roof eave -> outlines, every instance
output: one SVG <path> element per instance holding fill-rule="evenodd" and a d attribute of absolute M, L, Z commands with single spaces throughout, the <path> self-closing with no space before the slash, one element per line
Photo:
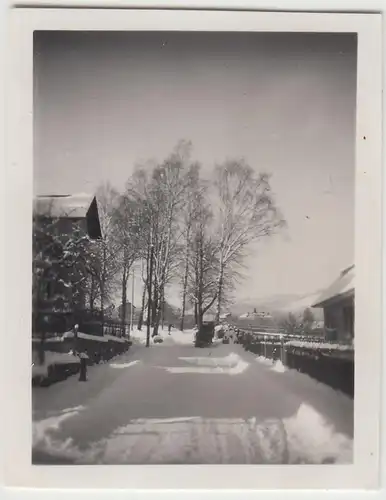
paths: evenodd
<path fill-rule="evenodd" d="M 102 238 L 102 232 L 101 228 L 99 215 L 98 204 L 96 197 L 94 196 L 88 209 L 86 215 L 88 233 L 91 239 L 97 240 Z"/>
<path fill-rule="evenodd" d="M 311 306 L 313 308 L 323 308 L 332 305 L 349 298 L 354 297 L 355 293 L 355 289 L 353 288 L 343 293 L 335 295 L 324 300 L 320 302 L 316 303 Z"/>

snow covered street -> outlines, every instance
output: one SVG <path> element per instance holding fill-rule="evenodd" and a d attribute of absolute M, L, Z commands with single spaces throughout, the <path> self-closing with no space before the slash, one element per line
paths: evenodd
<path fill-rule="evenodd" d="M 47 388 L 33 388 L 33 463 L 134 464 L 186 463 L 255 463 L 259 464 L 296 463 L 348 463 L 352 462 L 353 401 L 308 377 L 244 351 L 241 346 L 217 344 L 209 348 L 194 348 L 192 332 L 173 332 L 171 336 L 163 335 L 165 343 L 152 345 L 148 350 L 143 344 L 143 339 L 137 340 L 129 352 L 107 363 L 89 368 L 88 383 L 79 383 L 76 376 Z"/>

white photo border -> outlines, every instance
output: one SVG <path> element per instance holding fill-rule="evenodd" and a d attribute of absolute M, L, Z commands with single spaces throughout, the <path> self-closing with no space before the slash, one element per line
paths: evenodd
<path fill-rule="evenodd" d="M 7 114 L 7 187 L 5 205 L 10 216 L 6 221 L 6 261 L 7 311 L 5 329 L 5 372 L 10 383 L 6 384 L 4 449 L 5 453 L 5 482 L 7 486 L 34 488 L 89 488 L 174 489 L 184 490 L 207 489 L 237 490 L 290 489 L 371 489 L 379 487 L 379 451 L 381 356 L 382 214 L 381 123 L 382 113 L 381 14 L 344 14 L 243 12 L 231 11 L 54 9 L 15 9 L 11 12 L 10 27 L 11 56 L 8 61 Z M 143 31 L 206 31 L 349 32 L 358 34 L 356 155 L 355 252 L 356 278 L 355 392 L 354 465 L 292 466 L 216 465 L 72 466 L 37 466 L 31 464 L 31 384 L 30 377 L 31 355 L 30 336 L 31 328 L 32 250 L 31 246 L 33 178 L 33 34 L 34 30 Z"/>

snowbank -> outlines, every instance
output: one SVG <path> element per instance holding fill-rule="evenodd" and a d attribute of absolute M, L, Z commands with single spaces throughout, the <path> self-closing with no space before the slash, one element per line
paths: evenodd
<path fill-rule="evenodd" d="M 272 370 L 278 373 L 283 373 L 287 371 L 288 369 L 280 360 L 273 363 Z"/>
<path fill-rule="evenodd" d="M 80 362 L 78 357 L 71 354 L 51 352 L 52 351 L 45 351 L 45 360 L 43 366 L 33 362 L 32 369 L 32 377 L 41 376 L 47 376 L 48 372 L 48 367 L 53 365 L 64 364 L 79 364 Z"/>
<path fill-rule="evenodd" d="M 256 361 L 264 365 L 272 367 L 274 362 L 273 361 L 272 359 L 267 358 L 263 356 L 257 356 L 256 359 Z"/>
<path fill-rule="evenodd" d="M 289 456 L 289 463 L 296 463 L 325 464 L 333 463 L 345 464 L 353 462 L 353 440 L 347 436 L 343 434 L 335 432 L 333 426 L 328 423 L 323 416 L 312 407 L 306 404 L 302 404 L 299 409 L 296 415 L 283 421 L 285 427 L 287 439 Z"/>
<path fill-rule="evenodd" d="M 85 408 L 82 406 L 77 406 L 77 407 L 65 409 L 60 415 L 47 418 L 33 423 L 32 430 L 32 446 L 34 450 L 42 451 L 54 457 L 67 458 L 67 457 L 72 459 L 76 456 L 81 456 L 80 452 L 75 450 L 72 439 L 67 439 L 63 441 L 54 437 L 55 431 L 59 431 L 62 422 L 76 415 Z"/>

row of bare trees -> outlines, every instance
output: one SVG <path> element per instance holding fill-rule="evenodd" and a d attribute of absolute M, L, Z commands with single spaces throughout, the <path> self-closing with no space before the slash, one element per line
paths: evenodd
<path fill-rule="evenodd" d="M 120 293 L 122 323 L 126 318 L 127 288 L 130 273 L 134 265 L 140 266 L 143 285 L 141 307 L 138 322 L 139 330 L 145 321 L 153 328 L 153 335 L 157 335 L 161 322 L 163 308 L 172 287 L 181 289 L 180 328 L 184 330 L 184 320 L 189 311 L 193 311 L 196 325 L 200 327 L 206 312 L 214 310 L 218 320 L 222 310 L 231 297 L 234 286 L 242 276 L 243 264 L 252 243 L 275 232 L 283 226 L 283 220 L 273 200 L 268 174 L 259 174 L 243 160 L 226 160 L 204 176 L 202 166 L 192 159 L 192 144 L 182 140 L 163 162 L 137 166 L 128 180 L 123 192 L 119 193 L 109 186 L 103 186 L 97 194 L 103 238 L 89 245 L 88 253 L 81 253 L 86 274 L 84 285 L 90 309 L 97 307 L 103 312 L 113 294 Z"/>
<path fill-rule="evenodd" d="M 192 159 L 192 145 L 183 140 L 161 164 L 138 166 L 128 181 L 124 193 L 118 195 L 112 211 L 113 233 L 120 249 L 117 255 L 121 255 L 120 265 L 122 292 L 122 307 L 126 302 L 125 293 L 129 268 L 137 261 L 142 261 L 143 277 L 143 291 L 139 327 L 146 316 L 152 326 L 154 336 L 158 333 L 163 308 L 170 287 L 181 286 L 181 320 L 180 329 L 184 329 L 184 319 L 188 310 L 193 309 L 196 324 L 200 327 L 205 313 L 214 308 L 218 320 L 224 306 L 230 298 L 232 290 L 242 275 L 243 264 L 252 242 L 268 236 L 282 227 L 284 223 L 272 196 L 269 175 L 257 172 L 243 160 L 228 160 L 216 166 L 209 175 L 203 177 L 201 165 Z"/>

